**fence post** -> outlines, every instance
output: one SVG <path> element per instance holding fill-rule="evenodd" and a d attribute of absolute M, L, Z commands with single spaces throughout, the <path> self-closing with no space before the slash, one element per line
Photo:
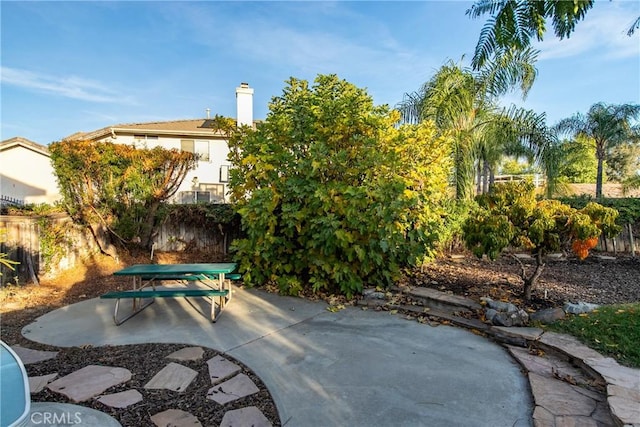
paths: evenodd
<path fill-rule="evenodd" d="M 635 257 L 635 242 L 633 234 L 633 228 L 631 223 L 627 224 L 629 235 L 630 243 L 630 247 L 631 255 L 634 259 Z"/>

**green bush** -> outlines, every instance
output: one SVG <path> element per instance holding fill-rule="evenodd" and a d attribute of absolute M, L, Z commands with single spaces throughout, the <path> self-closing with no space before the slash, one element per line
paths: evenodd
<path fill-rule="evenodd" d="M 396 126 L 400 115 L 384 106 L 374 106 L 371 97 L 363 90 L 333 75 L 318 76 L 312 88 L 305 80 L 290 79 L 281 96 L 272 99 L 269 114 L 264 123 L 255 130 L 244 128 L 230 137 L 230 159 L 235 166 L 231 172 L 231 187 L 246 237 L 235 241 L 235 253 L 246 283 L 257 285 L 274 282 L 284 294 L 297 294 L 307 288 L 316 291 L 341 292 L 349 296 L 361 291 L 364 285 L 386 286 L 392 283 L 403 266 L 418 263 L 431 256 L 444 228 L 450 146 L 446 138 L 439 137 L 433 124 Z"/>
<path fill-rule="evenodd" d="M 621 225 L 632 224 L 636 224 L 640 223 L 640 198 L 604 198 L 596 199 L 590 196 L 582 195 L 584 196 L 557 198 L 564 203 L 569 205 L 576 209 L 581 209 L 589 203 L 594 201 L 603 206 L 612 208 L 618 211 L 619 214 L 616 220 L 616 224 Z"/>
<path fill-rule="evenodd" d="M 525 182 L 511 182 L 494 185 L 490 193 L 476 197 L 479 206 L 468 218 L 463 227 L 465 241 L 469 249 L 479 257 L 486 255 L 493 260 L 509 247 L 527 250 L 536 260 L 535 268 L 529 275 L 522 264 L 521 278 L 524 284 L 523 298 L 529 301 L 533 289 L 544 268 L 546 255 L 553 252 L 570 248 L 582 259 L 587 256 L 590 249 L 596 246 L 598 237 L 603 233 L 609 237 L 619 232 L 620 228 L 615 223 L 618 214 L 616 210 L 591 202 L 579 210 L 557 200 L 536 200 L 533 184 Z"/>

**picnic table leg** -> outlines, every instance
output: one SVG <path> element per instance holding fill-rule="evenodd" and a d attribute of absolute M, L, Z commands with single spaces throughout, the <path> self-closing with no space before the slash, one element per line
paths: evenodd
<path fill-rule="evenodd" d="M 116 300 L 113 318 L 115 324 L 118 326 L 125 322 L 127 320 L 139 313 L 144 309 L 155 302 L 155 299 L 152 299 L 148 302 L 140 307 L 136 309 L 136 300 L 143 300 L 140 298 L 133 298 L 133 308 L 131 313 L 127 316 L 122 319 L 118 320 L 118 314 L 120 301 L 120 297 Z"/>

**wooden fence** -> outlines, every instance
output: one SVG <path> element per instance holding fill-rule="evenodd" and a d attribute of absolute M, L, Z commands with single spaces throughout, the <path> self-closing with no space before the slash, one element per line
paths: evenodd
<path fill-rule="evenodd" d="M 38 282 L 39 277 L 49 274 L 54 275 L 73 266 L 81 259 L 98 250 L 91 235 L 85 228 L 75 225 L 68 216 L 60 214 L 43 217 L 19 216 L 0 216 L 0 231 L 4 232 L 4 237 L 0 244 L 0 253 L 7 253 L 7 258 L 18 263 L 13 270 L 0 264 L 0 285 L 8 283 L 21 284 L 31 282 Z"/>
<path fill-rule="evenodd" d="M 88 228 L 75 225 L 68 216 L 60 214 L 44 217 L 18 216 L 0 216 L 0 230 L 5 232 L 4 240 L 0 242 L 0 253 L 8 254 L 8 259 L 18 262 L 14 271 L 0 263 L 0 286 L 10 283 L 20 284 L 37 282 L 43 276 L 56 274 L 75 265 L 83 258 L 99 250 Z M 188 226 L 167 222 L 160 227 L 158 235 L 154 239 L 154 251 L 185 251 L 195 249 L 203 249 L 215 255 L 226 255 L 232 241 L 240 235 L 239 225 L 220 226 L 216 228 L 200 226 Z M 45 230 L 43 226 L 45 220 L 48 224 Z"/>
<path fill-rule="evenodd" d="M 597 246 L 596 250 L 615 253 L 629 253 L 634 257 L 636 253 L 640 253 L 640 239 L 639 241 L 640 234 L 638 231 L 640 224 L 627 224 L 617 236 L 611 239 L 607 239 L 601 237 Z"/>
<path fill-rule="evenodd" d="M 24 283 L 37 282 L 39 277 L 49 274 L 54 275 L 74 265 L 81 259 L 99 250 L 87 229 L 76 225 L 66 215 L 53 215 L 45 218 L 54 229 L 58 230 L 55 242 L 42 229 L 43 217 L 11 216 L 0 216 L 0 229 L 6 232 L 4 241 L 0 243 L 0 253 L 8 254 L 8 258 L 19 263 L 14 271 L 0 264 L 0 286 L 9 283 Z M 217 255 L 226 255 L 232 241 L 239 236 L 241 232 L 238 224 L 214 227 L 190 226 L 184 224 L 164 223 L 154 241 L 154 251 L 185 251 L 195 249 L 203 249 Z M 639 223 L 634 226 L 626 226 L 618 236 L 613 239 L 601 238 L 596 250 L 607 252 L 640 254 Z M 51 244 L 56 244 L 55 256 L 51 254 Z"/>

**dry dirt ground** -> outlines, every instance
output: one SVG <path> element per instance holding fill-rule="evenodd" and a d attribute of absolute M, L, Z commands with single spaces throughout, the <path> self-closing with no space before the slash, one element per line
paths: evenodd
<path fill-rule="evenodd" d="M 549 261 L 529 303 L 520 300 L 521 284 L 519 277 L 520 266 L 513 258 L 505 257 L 497 261 L 480 260 L 468 254 L 462 258 L 450 256 L 444 257 L 422 268 L 407 273 L 401 282 L 413 286 L 425 286 L 477 300 L 483 297 L 510 301 L 530 310 L 559 306 L 568 301 L 606 304 L 640 302 L 640 257 L 618 256 L 614 259 L 592 255 L 582 262 L 574 258 Z M 62 376 L 90 363 L 126 367 L 143 379 L 148 375 L 148 363 L 163 357 L 180 346 L 155 344 L 135 346 L 60 349 L 27 341 L 20 334 L 21 329 L 41 315 L 60 307 L 97 296 L 109 291 L 128 288 L 130 282 L 126 278 L 113 276 L 113 272 L 129 264 L 150 262 L 147 257 L 131 257 L 119 263 L 108 257 L 98 255 L 54 278 L 41 280 L 40 285 L 0 288 L 0 336 L 4 342 L 46 350 L 59 350 L 60 354 L 55 360 L 28 366 L 30 376 L 58 371 Z M 113 414 L 124 426 L 151 425 L 148 417 L 171 406 L 191 412 L 207 425 L 219 425 L 223 412 L 204 398 L 206 393 L 189 393 L 189 398 L 163 393 L 145 395 L 144 402 L 123 410 L 111 410 L 97 402 L 86 402 L 90 407 Z M 260 393 L 239 403 L 244 406 L 257 405 L 275 426 L 281 425 L 273 399 L 260 380 L 244 365 L 244 370 L 261 389 Z M 202 262 L 223 261 L 213 260 L 206 253 L 177 254 L 159 253 L 155 263 Z M 32 397 L 34 401 L 65 401 L 65 397 L 44 391 Z M 197 383 L 194 387 L 206 387 L 205 380 Z M 201 372 L 198 378 L 208 378 L 207 372 Z M 214 350 L 207 349 L 207 356 L 217 354 Z M 532 268 L 530 261 L 525 261 L 525 267 Z"/>

